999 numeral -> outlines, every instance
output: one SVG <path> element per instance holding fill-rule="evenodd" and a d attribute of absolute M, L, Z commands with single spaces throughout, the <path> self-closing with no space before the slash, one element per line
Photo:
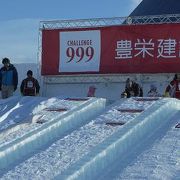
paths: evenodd
<path fill-rule="evenodd" d="M 87 62 L 91 60 L 92 60 L 92 59 L 94 55 L 94 48 L 90 46 L 86 48 L 80 47 L 79 47 L 76 49 L 75 49 L 72 47 L 68 47 L 66 51 L 66 56 L 70 59 L 66 62 L 68 63 L 71 62 L 76 56 L 77 60 L 76 63 L 81 62 L 79 61 L 83 60 L 84 57 L 87 57 L 87 60 L 84 62 Z"/>

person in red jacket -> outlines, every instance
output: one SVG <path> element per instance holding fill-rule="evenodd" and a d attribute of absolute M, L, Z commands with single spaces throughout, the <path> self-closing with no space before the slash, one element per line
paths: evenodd
<path fill-rule="evenodd" d="M 180 99 L 180 74 L 175 74 L 174 78 L 173 79 L 168 85 L 166 88 L 165 92 L 165 96 L 168 97 L 172 97 Z"/>
<path fill-rule="evenodd" d="M 94 86 L 90 86 L 87 94 L 87 97 L 95 97 L 95 95 L 96 87 Z"/>
<path fill-rule="evenodd" d="M 38 82 L 37 79 L 36 80 L 33 76 L 33 72 L 30 70 L 28 70 L 27 73 L 27 78 L 22 81 L 20 88 L 20 90 L 23 96 L 35 96 L 39 94 L 40 87 Z"/>

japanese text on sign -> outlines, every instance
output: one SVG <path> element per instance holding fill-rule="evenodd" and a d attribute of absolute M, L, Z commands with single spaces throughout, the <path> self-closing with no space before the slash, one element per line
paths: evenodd
<path fill-rule="evenodd" d="M 172 39 L 168 38 L 170 39 L 158 39 L 155 41 L 153 41 L 153 39 L 146 40 L 148 39 L 137 39 L 133 46 L 133 44 L 131 40 L 119 40 L 118 42 L 117 40 L 115 52 L 116 50 L 116 55 L 115 59 L 130 59 L 134 57 L 146 58 L 147 57 L 166 58 L 173 58 L 180 57 L 180 51 L 178 52 L 176 52 L 178 43 L 179 43 L 176 39 Z"/>

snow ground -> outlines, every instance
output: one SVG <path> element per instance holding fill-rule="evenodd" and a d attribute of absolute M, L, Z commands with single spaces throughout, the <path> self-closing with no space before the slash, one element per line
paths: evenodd
<path fill-rule="evenodd" d="M 77 117 L 78 121 L 81 121 L 81 115 L 76 116 L 77 112 L 89 114 L 93 112 L 89 110 L 97 111 L 96 117 L 87 120 L 84 124 L 80 124 L 72 129 L 70 122 L 68 125 L 69 130 L 65 133 L 54 136 L 53 131 L 49 130 L 49 136 L 56 137 L 43 144 L 42 142 L 40 148 L 36 148 L 30 153 L 25 155 L 18 159 L 13 156 L 24 154 L 24 151 L 28 151 L 27 147 L 34 148 L 32 143 L 23 150 L 18 146 L 12 146 L 17 151 L 9 157 L 7 153 L 7 162 L 10 158 L 14 160 L 7 168 L 0 167 L 0 175 L 1 179 L 70 179 L 90 179 L 94 177 L 97 179 L 178 179 L 180 172 L 180 130 L 174 126 L 180 121 L 179 117 L 180 103 L 177 99 L 160 98 L 157 100 L 140 101 L 132 98 L 125 100 L 118 101 L 107 107 L 99 116 L 98 106 L 102 106 L 99 99 L 90 99 L 88 101 L 69 101 L 56 97 L 51 98 L 33 97 L 24 97 L 14 96 L 14 97 L 0 101 L 0 155 L 4 154 L 18 139 L 22 139 L 21 144 L 27 143 L 26 140 L 31 133 L 38 139 L 41 132 L 51 128 L 52 122 L 58 122 L 57 117 L 67 119 L 69 112 L 46 111 L 46 108 L 65 108 L 72 111 L 71 117 Z M 44 120 L 43 125 L 35 122 L 40 118 Z M 50 137 L 40 137 L 40 141 L 44 141 Z M 114 123 L 124 122 L 125 124 L 121 126 Z M 108 157 L 110 153 L 114 154 L 109 161 Z M 114 122 L 113 126 L 106 124 Z M 166 107 L 167 112 L 163 113 Z M 166 119 L 163 123 L 164 116 Z M 80 110 L 84 108 L 84 112 Z M 130 110 L 126 112 L 122 110 Z M 0 156 L 0 160 L 4 157 Z M 92 169 L 95 168 L 95 173 Z M 0 161 L 5 162 L 5 160 Z"/>
<path fill-rule="evenodd" d="M 157 179 L 168 180 L 173 179 L 171 180 L 179 179 L 180 173 L 180 134 L 179 129 L 175 129 L 175 125 L 179 122 L 180 112 L 177 112 L 168 122 L 148 136 L 149 137 L 143 141 L 134 148 L 128 153 L 128 159 L 127 157 L 118 161 L 110 167 L 108 171 L 103 175 L 101 179 L 105 177 L 108 179 L 113 179 L 117 180 L 124 179 Z"/>

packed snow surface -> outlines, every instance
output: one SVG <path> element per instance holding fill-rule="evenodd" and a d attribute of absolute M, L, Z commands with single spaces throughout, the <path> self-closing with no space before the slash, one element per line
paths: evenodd
<path fill-rule="evenodd" d="M 90 98 L 85 101 L 78 101 L 62 99 L 57 97 L 48 98 L 40 97 L 23 97 L 15 96 L 8 99 L 0 101 L 0 154 L 7 152 L 7 159 L 12 157 L 13 161 L 8 167 L 0 168 L 0 173 L 1 179 L 72 179 L 89 179 L 93 178 L 100 179 L 178 179 L 180 175 L 180 129 L 175 127 L 177 123 L 180 123 L 180 101 L 168 98 L 147 98 L 143 99 L 133 98 L 117 101 L 113 104 L 108 106 L 101 113 L 97 106 L 103 106 L 97 98 Z M 53 125 L 58 123 L 59 131 L 61 131 L 65 126 L 68 130 L 62 134 L 54 135 L 52 129 Z M 61 127 L 61 122 L 70 122 L 75 120 L 69 118 L 76 117 L 77 125 L 79 121 L 79 126 L 72 127 L 71 123 Z M 49 132 L 48 136 L 53 138 L 43 144 L 44 139 L 39 134 L 45 131 Z M 13 157 L 13 153 L 9 158 L 8 150 L 12 145 L 15 150 L 14 156 L 21 154 L 26 154 L 19 158 Z M 37 149 L 33 143 L 28 144 L 27 140 L 32 134 L 34 137 L 34 142 L 41 144 Z M 20 139 L 22 145 L 27 143 L 24 149 L 14 144 Z M 34 148 L 34 151 L 27 154 L 23 153 L 29 148 Z M 80 124 L 81 121 L 87 116 L 87 120 Z M 88 114 L 97 114 L 90 117 Z M 96 168 L 94 172 L 92 168 Z"/>

